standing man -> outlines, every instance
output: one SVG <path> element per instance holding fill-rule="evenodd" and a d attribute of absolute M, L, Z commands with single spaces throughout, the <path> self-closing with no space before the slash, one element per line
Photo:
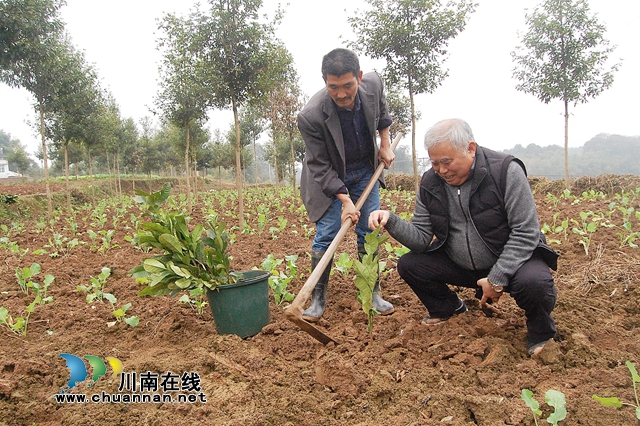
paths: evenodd
<path fill-rule="evenodd" d="M 301 177 L 301 195 L 311 221 L 317 225 L 311 253 L 312 269 L 316 266 L 337 234 L 343 221 L 349 217 L 356 225 L 358 252 L 361 257 L 365 254 L 365 235 L 369 232 L 367 222 L 370 212 L 380 208 L 379 187 L 384 181 L 382 175 L 358 213 L 355 208 L 355 204 L 375 172 L 380 160 L 388 169 L 395 156 L 390 146 L 389 127 L 393 121 L 388 112 L 381 79 L 376 73 L 369 73 L 363 76 L 357 56 L 350 50 L 338 48 L 325 55 L 322 62 L 322 74 L 326 87 L 316 93 L 298 115 L 298 127 L 305 142 L 306 148 Z M 303 318 L 309 321 L 318 321 L 325 309 L 327 290 L 331 266 L 330 262 L 312 292 L 312 305 L 303 312 Z M 378 280 L 374 288 L 373 306 L 381 314 L 391 314 L 395 308 L 380 297 Z M 380 148 L 376 142 L 376 133 L 380 134 Z"/>
<path fill-rule="evenodd" d="M 477 146 L 469 124 L 459 119 L 448 119 L 436 123 L 425 135 L 425 144 L 432 166 L 422 177 L 412 221 L 406 222 L 391 212 L 379 210 L 370 214 L 369 225 L 372 230 L 383 224 L 391 236 L 412 250 L 398 260 L 398 271 L 430 313 L 422 322 L 433 327 L 456 315 L 467 311 L 466 305 L 447 284 L 473 288 L 483 304 L 498 301 L 503 293 L 508 293 L 525 312 L 528 335 L 528 352 L 533 355 L 540 352 L 547 341 L 555 336 L 556 328 L 551 313 L 555 305 L 557 293 L 549 267 L 556 269 L 558 254 L 546 245 L 540 227 L 533 195 L 527 180 L 524 165 L 514 157 Z"/>

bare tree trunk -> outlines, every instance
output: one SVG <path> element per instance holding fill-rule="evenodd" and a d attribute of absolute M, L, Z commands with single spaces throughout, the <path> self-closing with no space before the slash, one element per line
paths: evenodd
<path fill-rule="evenodd" d="M 408 79 L 409 91 L 410 102 L 411 108 L 411 119 L 412 123 L 411 130 L 412 152 L 412 160 L 414 177 L 415 185 L 415 190 L 417 194 L 419 190 L 420 178 L 418 172 L 417 161 L 416 138 L 416 120 L 415 107 L 414 96 L 412 88 L 412 81 L 410 75 Z"/>
<path fill-rule="evenodd" d="M 236 185 L 238 193 L 238 221 L 240 230 L 244 230 L 244 214 L 243 197 L 242 176 L 240 152 L 241 149 L 240 126 L 236 101 L 234 94 L 232 97 L 232 106 L 234 119 L 236 138 L 236 147 L 235 151 L 236 161 Z"/>
<path fill-rule="evenodd" d="M 43 167 L 46 190 L 48 209 L 48 218 L 51 219 L 52 217 L 52 199 L 49 180 L 48 162 L 46 141 L 45 137 L 44 118 L 44 108 L 41 101 L 40 103 L 39 108 L 40 115 L 41 133 L 41 137 L 43 160 Z"/>
<path fill-rule="evenodd" d="M 71 212 L 70 189 L 69 178 L 69 174 L 68 151 L 68 141 L 65 141 L 64 148 L 64 160 L 65 168 L 66 186 L 66 190 L 67 208 L 69 212 Z"/>
<path fill-rule="evenodd" d="M 277 147 L 275 135 L 273 139 L 274 153 L 274 165 L 275 185 L 279 187 L 278 165 L 277 162 Z"/>
<path fill-rule="evenodd" d="M 119 155 L 116 151 L 115 156 L 115 164 L 117 180 L 117 193 L 120 198 L 122 195 L 121 177 L 119 165 Z"/>
<path fill-rule="evenodd" d="M 89 147 L 87 145 L 87 152 L 89 168 L 88 168 L 90 179 L 90 183 L 92 190 L 92 202 L 95 202 L 95 188 L 93 176 L 91 155 Z"/>
<path fill-rule="evenodd" d="M 256 142 L 255 137 L 253 143 L 254 163 L 254 171 L 255 169 L 254 182 L 256 184 L 258 184 L 258 170 L 257 157 Z"/>
<path fill-rule="evenodd" d="M 296 176 L 295 157 L 295 153 L 293 140 L 294 140 L 292 133 L 289 136 L 290 141 L 291 157 L 292 166 L 291 164 L 292 182 L 293 195 L 295 198 L 296 192 Z"/>
<path fill-rule="evenodd" d="M 564 111 L 565 127 L 564 142 L 565 164 L 565 188 L 568 189 L 570 188 L 570 175 L 569 170 L 568 147 L 568 124 L 569 120 L 568 105 L 568 101 L 565 99 L 564 104 L 565 113 Z"/>
<path fill-rule="evenodd" d="M 186 124 L 186 139 L 185 162 L 185 171 L 187 198 L 187 208 L 189 213 L 193 212 L 192 211 L 192 205 L 190 185 L 190 172 L 189 160 L 190 138 L 190 123 L 189 120 Z"/>
<path fill-rule="evenodd" d="M 197 183 L 198 177 L 197 160 L 198 159 L 194 157 L 193 164 L 194 162 L 194 204 L 197 204 L 198 200 L 198 191 L 197 186 L 198 188 L 198 181 Z"/>
<path fill-rule="evenodd" d="M 395 162 L 394 160 L 391 164 L 392 182 L 393 188 L 396 189 L 397 189 L 396 177 L 395 166 Z"/>
<path fill-rule="evenodd" d="M 113 196 L 114 192 L 112 178 L 112 174 L 110 165 L 109 156 L 108 152 L 106 152 L 106 157 L 107 167 L 108 177 L 107 179 L 109 183 L 109 187 L 110 195 Z"/>

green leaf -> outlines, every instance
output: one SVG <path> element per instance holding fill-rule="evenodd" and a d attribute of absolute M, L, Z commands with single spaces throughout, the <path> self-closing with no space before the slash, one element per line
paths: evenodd
<path fill-rule="evenodd" d="M 606 407 L 612 407 L 621 408 L 623 405 L 621 401 L 616 397 L 599 397 L 595 394 L 591 397 L 602 405 Z"/>
<path fill-rule="evenodd" d="M 131 317 L 125 318 L 124 321 L 127 324 L 132 327 L 136 327 L 139 323 L 139 319 L 138 316 L 133 316 Z"/>
<path fill-rule="evenodd" d="M 110 302 L 110 303 L 115 304 L 117 301 L 117 299 L 113 294 L 109 293 L 103 293 L 103 298 Z"/>
<path fill-rule="evenodd" d="M 191 278 L 192 276 L 191 272 L 188 270 L 184 268 L 175 265 L 171 265 L 170 268 L 175 274 L 184 278 Z"/>
<path fill-rule="evenodd" d="M 565 419 L 567 414 L 566 409 L 566 400 L 565 396 L 562 392 L 555 390 L 548 390 L 545 394 L 545 401 L 549 406 L 554 407 L 554 411 L 547 419 L 548 422 L 556 426 L 558 425 L 558 422 Z"/>
<path fill-rule="evenodd" d="M 7 319 L 9 318 L 9 314 L 8 310 L 4 307 L 0 307 L 0 322 L 4 324 L 7 323 Z"/>
<path fill-rule="evenodd" d="M 179 253 L 181 254 L 185 248 L 178 238 L 170 234 L 163 234 L 158 237 L 158 241 L 164 246 L 164 248 L 171 252 Z"/>
<path fill-rule="evenodd" d="M 167 269 L 164 264 L 157 260 L 153 258 L 148 258 L 143 260 L 143 264 L 144 270 L 150 273 L 159 273 L 164 271 Z"/>
<path fill-rule="evenodd" d="M 185 278 L 187 277 L 183 278 L 182 278 L 175 281 L 175 286 L 176 286 L 181 289 L 187 289 L 192 283 L 192 279 L 190 278 Z"/>
<path fill-rule="evenodd" d="M 542 411 L 539 409 L 539 405 L 538 401 L 533 398 L 533 394 L 530 390 L 526 389 L 523 389 L 521 394 L 521 398 L 525 403 L 531 410 L 535 415 L 541 415 Z"/>
<path fill-rule="evenodd" d="M 158 223 L 152 222 L 146 222 L 141 224 L 141 228 L 145 230 L 149 231 L 155 234 L 159 234 L 170 233 L 170 230 L 164 226 Z"/>
<path fill-rule="evenodd" d="M 640 377 L 634 365 L 634 364 L 629 361 L 626 361 L 626 365 L 630 372 L 634 383 L 640 383 Z"/>

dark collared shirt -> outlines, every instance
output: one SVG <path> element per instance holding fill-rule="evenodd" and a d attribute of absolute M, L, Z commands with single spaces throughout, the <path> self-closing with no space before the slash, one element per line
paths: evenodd
<path fill-rule="evenodd" d="M 368 165 L 372 166 L 373 162 L 374 148 L 372 142 L 372 138 L 366 124 L 366 120 L 359 95 L 360 94 L 356 94 L 354 109 L 350 110 L 339 107 L 337 109 L 341 125 L 345 151 L 346 167 L 347 171 L 360 169 Z"/>

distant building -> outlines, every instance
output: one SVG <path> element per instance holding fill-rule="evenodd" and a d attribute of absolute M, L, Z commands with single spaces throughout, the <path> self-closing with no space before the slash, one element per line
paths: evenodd
<path fill-rule="evenodd" d="M 2 147 L 1 149 L 0 147 L 0 178 L 4 178 L 17 177 L 21 176 L 18 173 L 10 171 L 9 168 L 8 162 L 5 158 Z"/>

